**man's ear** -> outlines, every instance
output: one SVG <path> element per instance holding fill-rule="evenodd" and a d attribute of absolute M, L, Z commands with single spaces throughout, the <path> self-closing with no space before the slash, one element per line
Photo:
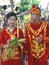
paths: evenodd
<path fill-rule="evenodd" d="M 38 18 L 42 17 L 40 16 L 42 15 L 38 15 Z"/>

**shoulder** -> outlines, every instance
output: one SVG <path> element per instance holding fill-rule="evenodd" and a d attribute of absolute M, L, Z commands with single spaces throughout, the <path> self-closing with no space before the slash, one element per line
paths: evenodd
<path fill-rule="evenodd" d="M 2 33 L 6 31 L 6 29 L 4 29 L 3 28 Z"/>
<path fill-rule="evenodd" d="M 28 23 L 25 27 L 27 29 L 31 26 L 32 22 Z"/>
<path fill-rule="evenodd" d="M 3 29 L 1 34 L 6 34 L 6 30 L 8 29 Z"/>

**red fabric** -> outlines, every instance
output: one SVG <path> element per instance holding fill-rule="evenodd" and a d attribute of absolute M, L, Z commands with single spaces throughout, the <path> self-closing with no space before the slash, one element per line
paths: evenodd
<path fill-rule="evenodd" d="M 33 46 L 35 44 L 33 43 L 32 42 L 34 39 L 42 34 L 43 37 L 44 35 L 44 30 L 42 29 L 41 31 L 37 36 L 33 34 L 29 28 L 31 28 L 27 26 L 31 26 L 32 29 L 36 31 L 35 32 L 39 29 L 42 24 L 42 22 L 41 22 L 36 25 L 32 22 L 29 24 L 27 24 L 26 29 L 26 48 L 28 51 L 28 65 L 48 65 L 47 62 L 47 60 L 49 56 L 49 48 L 48 50 L 49 46 L 49 43 L 46 43 L 46 48 L 45 51 L 44 55 L 39 58 L 34 57 L 34 56 L 32 55 L 36 53 L 30 50 L 35 48 L 35 46 L 31 48 L 31 43 L 32 43 Z M 49 25 L 47 23 L 46 31 L 47 35 L 46 33 L 46 38 L 49 37 L 49 30 L 48 32 L 49 28 Z M 43 44 L 45 44 L 44 41 L 44 37 L 42 43 L 39 44 L 45 45 Z M 29 39 L 28 35 L 28 31 L 29 32 L 29 36 L 31 36 Z M 33 40 L 32 36 L 36 36 L 35 37 Z M 41 47 L 43 48 L 44 46 Z M 31 42 L 30 41 L 31 38 Z M 34 51 L 35 51 L 35 50 L 34 49 Z M 41 51 L 41 53 L 42 53 L 42 52 Z"/>
<path fill-rule="evenodd" d="M 2 59 L 2 65 L 22 65 L 22 55 L 21 48 L 19 46 L 17 52 L 18 50 L 18 54 L 16 55 L 15 56 L 13 59 L 8 60 L 4 60 L 4 62 Z M 11 34 L 9 30 L 8 29 L 4 29 L 2 32 L 1 37 L 1 44 L 5 45 L 6 43 L 7 45 L 7 40 L 12 37 L 10 37 Z M 15 34 L 13 35 L 17 38 L 17 28 L 15 28 L 12 34 L 12 35 Z M 22 33 L 21 29 L 19 29 L 19 34 L 20 32 L 19 37 L 19 38 L 23 38 L 23 31 Z M 4 53 L 3 55 L 4 52 L 4 50 L 3 48 L 2 54 L 3 58 L 4 57 Z M 17 57 L 17 59 L 14 58 Z M 15 31 L 16 33 L 14 34 Z M 9 33 L 10 33 L 10 34 L 9 35 Z M 15 50 L 15 52 L 16 52 L 16 51 Z"/>
<path fill-rule="evenodd" d="M 32 6 L 30 13 L 32 14 L 33 13 L 40 15 L 41 14 L 41 10 L 35 6 Z"/>

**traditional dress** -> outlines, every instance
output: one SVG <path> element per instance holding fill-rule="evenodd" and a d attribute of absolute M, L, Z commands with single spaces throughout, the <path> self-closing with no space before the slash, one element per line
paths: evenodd
<path fill-rule="evenodd" d="M 22 54 L 23 56 L 22 52 L 23 50 L 18 46 L 19 47 L 15 46 L 14 46 L 12 47 L 7 49 L 3 49 L 2 52 L 2 65 L 22 65 Z M 14 38 L 17 38 L 17 28 L 15 28 L 12 33 L 7 29 L 5 29 L 2 31 L 1 38 L 1 42 L 2 46 L 8 44 L 8 42 Z M 20 28 L 19 30 L 19 38 L 23 38 L 23 34 Z M 10 51 L 9 52 L 9 50 L 10 50 Z"/>
<path fill-rule="evenodd" d="M 28 50 L 28 65 L 48 65 L 47 58 L 48 60 L 49 54 L 49 27 L 48 23 L 46 23 L 42 21 L 39 20 L 39 23 L 35 24 L 34 21 L 30 21 L 32 22 L 26 25 L 26 47 L 27 45 L 26 49 Z M 39 15 L 40 15 L 41 11 L 37 8 L 38 7 L 32 6 L 32 8 L 30 12 L 32 14 L 33 13 Z M 42 40 L 39 44 L 36 39 L 37 37 L 41 37 L 42 39 Z M 40 40 L 40 39 L 39 38 L 39 40 Z"/>
<path fill-rule="evenodd" d="M 26 26 L 26 44 L 28 52 L 28 65 L 47 65 L 47 60 L 49 56 L 49 48 L 48 50 L 49 46 L 49 42 L 48 44 L 49 40 L 48 42 L 49 36 L 49 31 L 47 31 L 49 28 L 48 24 L 44 22 L 41 22 L 36 25 L 35 26 L 34 22 L 32 22 Z M 43 39 L 41 43 L 37 43 L 36 41 L 36 37 L 40 37 L 41 35 L 42 39 Z"/>

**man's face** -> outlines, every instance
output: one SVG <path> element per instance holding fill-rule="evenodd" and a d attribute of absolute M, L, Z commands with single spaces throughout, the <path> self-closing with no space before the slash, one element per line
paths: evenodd
<path fill-rule="evenodd" d="M 9 27 L 10 26 L 15 26 L 16 22 L 16 17 L 15 16 L 11 16 L 8 20 Z"/>
<path fill-rule="evenodd" d="M 39 15 L 38 15 L 34 13 L 31 14 L 31 18 L 33 21 L 37 20 Z"/>

